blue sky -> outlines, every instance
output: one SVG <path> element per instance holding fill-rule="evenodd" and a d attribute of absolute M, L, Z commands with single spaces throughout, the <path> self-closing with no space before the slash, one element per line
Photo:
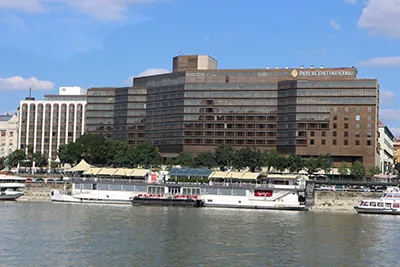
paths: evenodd
<path fill-rule="evenodd" d="M 381 103 L 380 110 L 381 120 L 390 127 L 396 135 L 400 135 L 400 108 L 398 104 L 400 92 L 397 80 L 400 73 L 400 0 L 309 0 L 305 1 L 285 0 L 251 0 L 245 1 L 233 0 L 61 0 L 0 0 L 0 86 L 1 100 L 0 113 L 15 111 L 31 85 L 36 99 L 42 99 L 44 94 L 58 93 L 58 86 L 81 86 L 87 88 L 94 86 L 124 86 L 131 77 L 146 73 L 156 73 L 171 70 L 172 57 L 181 53 L 190 54 L 210 54 L 218 60 L 218 68 L 264 68 L 268 66 L 295 67 L 312 65 L 330 67 L 357 66 L 360 77 L 378 79 L 381 86 Z"/>

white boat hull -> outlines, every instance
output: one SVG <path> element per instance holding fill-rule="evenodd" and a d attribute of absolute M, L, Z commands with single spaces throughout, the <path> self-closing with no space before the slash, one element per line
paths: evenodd
<path fill-rule="evenodd" d="M 91 190 L 91 191 L 83 193 L 79 193 L 73 192 L 69 194 L 69 193 L 58 190 L 52 190 L 51 193 L 51 201 L 56 202 L 62 202 L 85 203 L 94 203 L 117 204 L 131 204 L 130 199 L 133 196 L 131 192 L 113 192 L 107 191 L 103 192 Z"/>
<path fill-rule="evenodd" d="M 388 209 L 370 208 L 365 208 L 357 206 L 354 207 L 354 209 L 358 212 L 356 213 L 365 214 L 379 214 L 396 215 L 400 215 L 400 209 Z"/>
<path fill-rule="evenodd" d="M 25 194 L 22 192 L 6 192 L 8 191 L 4 192 L 6 193 L 0 194 L 0 200 L 16 200 L 18 198 L 23 196 Z"/>

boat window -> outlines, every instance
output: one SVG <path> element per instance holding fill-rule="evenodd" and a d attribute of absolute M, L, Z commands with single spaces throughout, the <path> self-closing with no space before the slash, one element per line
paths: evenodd
<path fill-rule="evenodd" d="M 379 207 L 383 207 L 384 205 L 384 203 L 380 202 L 378 202 L 377 205 Z"/>
<path fill-rule="evenodd" d="M 374 206 L 376 206 L 376 202 L 370 202 L 370 206 L 376 207 Z"/>
<path fill-rule="evenodd" d="M 400 203 L 393 203 L 393 208 L 400 208 Z"/>
<path fill-rule="evenodd" d="M 385 203 L 385 207 L 387 208 L 391 208 L 391 203 Z"/>
<path fill-rule="evenodd" d="M 360 205 L 365 206 L 369 206 L 369 202 L 364 202 Z"/>
<path fill-rule="evenodd" d="M 97 190 L 97 184 L 92 184 L 92 190 Z"/>

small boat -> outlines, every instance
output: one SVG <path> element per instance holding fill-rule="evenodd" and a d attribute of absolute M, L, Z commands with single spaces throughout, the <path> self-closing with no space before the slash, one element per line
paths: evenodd
<path fill-rule="evenodd" d="M 15 200 L 20 197 L 24 195 L 23 189 L 25 188 L 25 184 L 26 178 L 11 175 L 5 174 L 6 175 L 0 174 L 0 200 Z"/>
<path fill-rule="evenodd" d="M 379 214 L 400 215 L 400 191 L 397 187 L 393 189 L 389 189 L 378 199 L 365 200 L 361 200 L 360 204 L 353 208 L 359 213 Z"/>

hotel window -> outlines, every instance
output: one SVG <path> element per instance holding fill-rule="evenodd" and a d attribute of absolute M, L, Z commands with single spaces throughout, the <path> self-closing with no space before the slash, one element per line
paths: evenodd
<path fill-rule="evenodd" d="M 358 146 L 360 145 L 360 140 L 355 140 L 355 145 Z"/>
<path fill-rule="evenodd" d="M 332 144 L 335 145 L 337 145 L 337 140 L 333 140 Z"/>
<path fill-rule="evenodd" d="M 334 107 L 333 110 L 335 112 L 337 112 L 337 107 Z"/>
<path fill-rule="evenodd" d="M 348 145 L 348 140 L 344 140 L 344 145 Z"/>
<path fill-rule="evenodd" d="M 337 120 L 337 115 L 335 114 L 333 118 L 333 120 Z"/>
<path fill-rule="evenodd" d="M 324 137 L 326 136 L 326 132 L 324 131 L 322 131 L 321 136 Z"/>
<path fill-rule="evenodd" d="M 355 135 L 355 137 L 360 137 L 360 132 L 356 132 Z"/>
<path fill-rule="evenodd" d="M 360 115 L 356 115 L 356 121 L 360 121 Z"/>
<path fill-rule="evenodd" d="M 371 146 L 371 140 L 367 140 L 367 145 L 370 146 Z"/>
<path fill-rule="evenodd" d="M 349 120 L 349 116 L 348 115 L 344 115 L 344 120 L 347 121 Z"/>
<path fill-rule="evenodd" d="M 311 137 L 315 136 L 315 132 L 313 131 L 312 131 L 310 132 L 310 136 L 313 136 Z"/>
<path fill-rule="evenodd" d="M 368 112 L 372 112 L 372 107 L 368 107 Z"/>
<path fill-rule="evenodd" d="M 371 129 L 371 124 L 367 124 L 367 128 L 370 129 Z"/>
<path fill-rule="evenodd" d="M 372 120 L 372 116 L 370 115 L 367 117 L 368 121 L 371 121 Z"/>
<path fill-rule="evenodd" d="M 367 132 L 367 137 L 370 138 L 372 137 L 372 133 L 371 132 Z"/>
<path fill-rule="evenodd" d="M 358 129 L 360 128 L 360 124 L 358 123 L 355 125 L 357 130 Z"/>
<path fill-rule="evenodd" d="M 311 145 L 314 145 L 315 144 L 314 139 L 311 139 L 310 142 Z"/>
<path fill-rule="evenodd" d="M 345 129 L 348 129 L 349 127 L 348 123 L 345 123 L 344 126 Z"/>
<path fill-rule="evenodd" d="M 335 130 L 333 133 L 333 137 L 336 137 L 337 136 L 337 132 Z"/>
<path fill-rule="evenodd" d="M 337 128 L 337 124 L 335 123 L 333 123 L 333 128 L 336 129 Z"/>
<path fill-rule="evenodd" d="M 360 107 L 356 107 L 356 112 L 360 112 Z"/>
<path fill-rule="evenodd" d="M 347 107 L 345 107 L 344 110 L 345 112 L 349 112 L 349 108 Z"/>
<path fill-rule="evenodd" d="M 326 144 L 326 140 L 322 139 L 321 141 L 321 145 L 325 145 Z"/>
<path fill-rule="evenodd" d="M 348 132 L 344 132 L 344 137 L 348 137 Z"/>

